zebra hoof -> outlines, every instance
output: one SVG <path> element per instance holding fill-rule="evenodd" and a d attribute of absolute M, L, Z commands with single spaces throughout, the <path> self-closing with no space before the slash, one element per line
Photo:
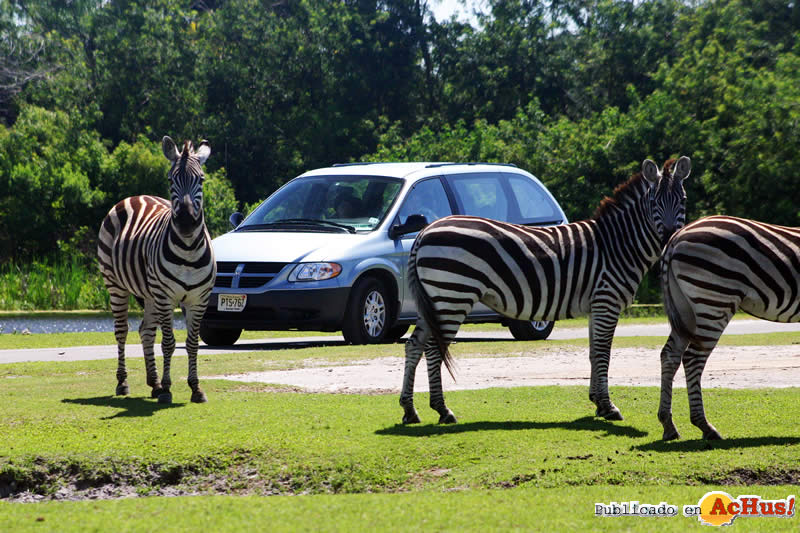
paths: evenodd
<path fill-rule="evenodd" d="M 417 413 L 415 411 L 415 413 L 408 415 L 404 415 L 402 420 L 402 424 L 406 425 L 409 424 L 413 424 L 420 423 L 421 421 Z"/>
<path fill-rule="evenodd" d="M 165 389 L 160 386 L 156 386 L 158 387 L 154 387 L 151 391 L 151 398 L 155 399 L 159 398 L 162 394 L 169 393 L 169 389 Z"/>
<path fill-rule="evenodd" d="M 449 411 L 445 414 L 441 415 L 439 420 L 439 424 L 453 424 L 457 423 L 457 419 L 452 412 Z"/>
<path fill-rule="evenodd" d="M 704 431 L 703 438 L 706 440 L 722 440 L 723 438 L 721 434 L 716 430 L 716 429 L 712 428 L 711 429 L 705 432 Z"/>
<path fill-rule="evenodd" d="M 119 396 L 127 396 L 129 393 L 129 387 L 127 383 L 124 383 L 117 386 L 115 394 Z"/>
<path fill-rule="evenodd" d="M 673 430 L 671 431 L 666 431 L 663 433 L 662 440 L 665 441 L 677 440 L 680 439 L 680 434 L 677 430 Z"/>
<path fill-rule="evenodd" d="M 596 412 L 596 416 L 601 417 L 607 420 L 614 421 L 618 421 L 625 420 L 618 408 L 612 405 L 612 406 L 606 409 L 602 410 L 599 407 Z"/>
<path fill-rule="evenodd" d="M 204 392 L 198 389 L 198 390 L 193 391 L 191 397 L 191 402 L 196 403 L 205 403 L 207 402 L 207 398 Z"/>
<path fill-rule="evenodd" d="M 157 402 L 160 404 L 171 404 L 172 402 L 172 395 L 170 391 L 166 390 L 165 392 L 163 389 L 157 397 Z"/>

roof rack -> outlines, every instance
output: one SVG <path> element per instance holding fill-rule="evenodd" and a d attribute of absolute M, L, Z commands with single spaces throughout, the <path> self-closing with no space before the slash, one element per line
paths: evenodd
<path fill-rule="evenodd" d="M 352 162 L 350 163 L 334 163 L 331 167 L 338 167 L 359 166 L 369 165 L 384 164 L 390 164 L 393 162 Z"/>
<path fill-rule="evenodd" d="M 482 165 L 491 166 L 500 166 L 518 168 L 516 164 L 510 163 L 484 162 L 437 162 L 435 163 L 429 163 L 425 165 L 425 168 L 436 168 L 440 167 L 461 165 L 468 166 Z M 386 161 L 382 162 L 362 162 L 340 163 L 334 163 L 331 167 L 345 167 L 354 166 L 377 165 L 406 164 L 412 164 L 416 162 L 407 162 Z"/>
<path fill-rule="evenodd" d="M 433 163 L 426 165 L 426 168 L 434 168 L 446 166 L 460 165 L 473 166 L 478 165 L 497 166 L 501 166 L 517 168 L 516 164 L 510 163 L 499 163 L 477 162 L 458 163 L 454 162 L 445 162 L 441 163 Z"/>

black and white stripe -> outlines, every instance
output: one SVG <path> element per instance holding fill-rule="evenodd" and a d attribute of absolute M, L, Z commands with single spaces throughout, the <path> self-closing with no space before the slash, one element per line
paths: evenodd
<path fill-rule="evenodd" d="M 100 270 L 109 293 L 118 347 L 117 395 L 126 395 L 129 391 L 124 353 L 128 329 L 128 295 L 133 294 L 144 306 L 144 314 L 139 330 L 143 346 L 148 385 L 152 387 L 151 395 L 163 403 L 171 402 L 170 362 L 175 346 L 172 324 L 173 310 L 177 304 L 182 307 L 187 324 L 188 382 L 192 391 L 191 402 L 203 402 L 207 400 L 199 385 L 196 362 L 200 321 L 205 311 L 216 273 L 216 266 L 203 211 L 203 187 L 204 174 L 201 166 L 210 154 L 210 145 L 205 141 L 201 142 L 196 153 L 188 140 L 180 153 L 171 138 L 164 136 L 162 144 L 163 153 L 173 163 L 169 172 L 171 200 L 150 196 L 127 197 L 113 207 L 103 221 L 99 233 L 98 253 Z M 154 354 L 154 342 L 158 325 L 162 328 L 163 375 L 159 381 Z"/>
<path fill-rule="evenodd" d="M 673 423 L 671 407 L 673 378 L 678 368 L 683 361 L 689 401 L 691 422 L 701 430 L 705 439 L 720 439 L 721 435 L 706 419 L 702 397 L 701 378 L 707 360 L 734 313 L 740 309 L 759 318 L 779 322 L 800 322 L 800 228 L 777 226 L 746 219 L 724 216 L 712 216 L 693 222 L 672 237 L 664 252 L 662 267 L 662 282 L 666 309 L 671 327 L 670 336 L 661 353 L 662 383 L 658 416 L 664 428 L 664 441 L 681 437 Z"/>
<path fill-rule="evenodd" d="M 414 292 L 420 317 L 415 330 L 406 345 L 405 372 L 400 402 L 405 411 L 403 423 L 420 421 L 413 404 L 414 375 L 423 350 L 427 360 L 431 407 L 440 413 L 440 423 L 456 422 L 456 418 L 445 405 L 441 383 L 441 362 L 451 369 L 449 346 L 466 316 L 478 301 L 505 316 L 517 320 L 554 320 L 590 314 L 591 401 L 597 405 L 597 415 L 610 419 L 622 419 L 621 414 L 609 399 L 607 378 L 611 344 L 620 311 L 632 303 L 635 292 L 645 273 L 656 261 L 665 242 L 685 221 L 685 195 L 682 182 L 689 174 L 691 165 L 688 157 L 666 162 L 662 173 L 652 161 L 644 161 L 642 172 L 616 189 L 613 198 L 605 198 L 591 219 L 560 226 L 535 228 L 473 217 L 457 216 L 443 218 L 426 227 L 417 237 L 409 258 L 409 284 Z"/>

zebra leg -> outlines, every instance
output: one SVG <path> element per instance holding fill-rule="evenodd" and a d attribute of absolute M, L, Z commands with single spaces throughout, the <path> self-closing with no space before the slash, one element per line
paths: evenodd
<path fill-rule="evenodd" d="M 681 358 L 689 342 L 680 337 L 673 329 L 661 353 L 661 396 L 658 414 L 658 418 L 662 425 L 664 430 L 662 439 L 666 441 L 670 440 L 679 439 L 680 435 L 672 419 L 672 406 L 673 384 L 675 374 L 681 363 Z"/>
<path fill-rule="evenodd" d="M 174 352 L 175 346 L 172 317 L 172 306 L 170 302 L 161 302 L 158 306 L 158 321 L 162 330 L 162 342 L 163 368 L 160 391 L 153 390 L 153 394 L 158 398 L 158 403 L 167 404 L 172 403 L 171 384 L 170 370 L 171 368 L 171 358 Z"/>
<path fill-rule="evenodd" d="M 129 386 L 127 382 L 127 373 L 125 359 L 125 348 L 128 331 L 128 303 L 129 293 L 123 289 L 109 285 L 110 304 L 114 321 L 114 330 L 118 348 L 118 362 L 116 375 L 117 383 L 115 394 L 124 396 L 129 394 Z"/>
<path fill-rule="evenodd" d="M 708 358 L 716 343 L 716 339 L 712 342 L 707 342 L 702 344 L 691 342 L 682 359 L 686 378 L 691 422 L 703 432 L 703 438 L 707 440 L 717 440 L 722 439 L 721 434 L 708 421 L 705 415 L 702 397 L 701 377 Z"/>
<path fill-rule="evenodd" d="M 623 420 L 621 413 L 617 407 L 611 402 L 608 387 L 608 371 L 610 359 L 610 351 L 614 333 L 619 317 L 619 308 L 605 303 L 597 306 L 593 305 L 590 317 L 590 356 L 591 368 L 590 391 L 589 398 L 597 405 L 596 416 L 602 417 L 608 420 Z"/>
<path fill-rule="evenodd" d="M 142 321 L 139 327 L 139 334 L 142 342 L 146 371 L 146 379 L 147 385 L 151 387 L 151 397 L 156 399 L 159 395 L 161 390 L 161 384 L 158 379 L 158 375 L 154 351 L 154 346 L 158 322 L 157 321 L 155 305 L 152 300 L 144 300 L 144 309 Z"/>
<path fill-rule="evenodd" d="M 205 302 L 200 306 L 187 306 L 185 309 L 185 316 L 187 327 L 187 333 L 186 348 L 188 356 L 188 384 L 192 391 L 191 400 L 194 403 L 202 403 L 207 402 L 207 398 L 205 394 L 199 387 L 199 379 L 197 369 L 197 358 L 199 330 L 201 319 L 206 307 Z"/>
<path fill-rule="evenodd" d="M 405 364 L 402 390 L 399 402 L 404 411 L 402 422 L 404 424 L 420 423 L 420 419 L 413 403 L 413 399 L 415 375 L 418 364 L 422 356 L 425 345 L 430 336 L 427 326 L 423 320 L 419 319 L 412 334 L 406 342 L 405 349 Z"/>
<path fill-rule="evenodd" d="M 452 424 L 457 423 L 456 417 L 445 404 L 441 379 L 442 354 L 435 342 L 429 341 L 425 348 L 425 354 L 429 381 L 430 401 L 430 407 L 435 410 L 440 414 L 439 424 Z"/>

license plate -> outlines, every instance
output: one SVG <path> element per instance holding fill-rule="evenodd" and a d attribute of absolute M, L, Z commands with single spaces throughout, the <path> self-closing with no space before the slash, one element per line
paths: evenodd
<path fill-rule="evenodd" d="M 245 308 L 247 296 L 246 294 L 218 294 L 218 303 L 217 307 L 218 311 L 237 312 L 241 312 Z"/>

